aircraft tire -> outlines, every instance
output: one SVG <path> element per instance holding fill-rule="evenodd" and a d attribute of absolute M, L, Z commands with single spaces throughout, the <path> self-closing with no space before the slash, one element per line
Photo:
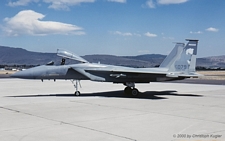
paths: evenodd
<path fill-rule="evenodd" d="M 74 96 L 80 96 L 80 91 L 76 91 L 74 94 L 76 95 Z"/>
<path fill-rule="evenodd" d="M 125 87 L 124 92 L 126 94 L 130 94 L 131 92 L 131 87 Z"/>
<path fill-rule="evenodd" d="M 135 97 L 139 95 L 139 93 L 138 89 L 134 88 L 131 90 L 131 95 Z"/>

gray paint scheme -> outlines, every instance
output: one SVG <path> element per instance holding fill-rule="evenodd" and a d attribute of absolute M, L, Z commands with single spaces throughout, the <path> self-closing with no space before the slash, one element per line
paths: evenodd
<path fill-rule="evenodd" d="M 10 77 L 29 79 L 63 79 L 84 80 L 88 80 L 105 82 L 122 83 L 142 83 L 157 82 L 166 81 L 179 80 L 192 77 L 198 77 L 199 75 L 195 73 L 196 58 L 197 52 L 197 48 L 198 40 L 186 40 L 189 42 L 185 45 L 182 43 L 176 43 L 175 47 L 162 63 L 159 68 L 134 68 L 118 66 L 90 63 L 82 58 L 70 53 L 69 52 L 70 57 L 66 57 L 66 54 L 63 55 L 63 50 L 57 53 L 66 58 L 74 59 L 81 62 L 80 64 L 64 65 L 57 66 L 49 65 L 45 65 L 36 67 L 15 73 Z"/>

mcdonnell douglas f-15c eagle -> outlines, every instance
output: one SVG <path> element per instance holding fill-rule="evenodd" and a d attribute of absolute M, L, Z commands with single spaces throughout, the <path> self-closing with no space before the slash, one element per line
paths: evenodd
<path fill-rule="evenodd" d="M 187 78 L 196 77 L 200 76 L 195 71 L 197 50 L 198 40 L 193 40 L 187 39 L 188 43 L 186 45 L 183 43 L 176 43 L 175 47 L 171 52 L 165 59 L 158 68 L 134 68 L 102 64 L 90 63 L 86 60 L 74 54 L 67 51 L 61 50 L 57 50 L 57 55 L 63 57 L 62 60 L 61 65 L 56 66 L 52 64 L 43 65 L 18 72 L 12 75 L 11 77 L 29 79 L 41 79 L 43 82 L 43 79 L 54 79 L 52 80 L 61 79 L 70 79 L 76 88 L 75 95 L 79 97 L 80 93 L 78 90 L 78 83 L 82 80 L 89 80 L 103 82 L 123 83 L 126 87 L 123 91 L 127 94 L 131 94 L 133 96 L 137 96 L 139 93 L 138 89 L 135 88 L 135 83 L 144 83 L 157 82 L 177 80 L 181 80 Z M 81 63 L 75 64 L 65 65 L 65 59 L 73 59 L 78 61 Z"/>

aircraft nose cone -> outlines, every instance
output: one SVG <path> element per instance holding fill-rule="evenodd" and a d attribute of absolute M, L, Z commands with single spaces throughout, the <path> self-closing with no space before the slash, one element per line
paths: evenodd
<path fill-rule="evenodd" d="M 10 76 L 10 77 L 14 78 L 18 78 L 31 79 L 32 77 L 31 72 L 27 70 L 23 70 L 25 71 L 20 71 L 15 73 Z"/>

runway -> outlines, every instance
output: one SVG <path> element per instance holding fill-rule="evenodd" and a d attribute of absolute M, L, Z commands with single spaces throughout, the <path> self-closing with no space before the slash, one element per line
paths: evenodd
<path fill-rule="evenodd" d="M 141 93 L 139 97 L 135 98 L 130 97 L 123 94 L 124 85 L 118 84 L 85 81 L 81 81 L 82 88 L 80 88 L 81 96 L 77 97 L 73 96 L 74 88 L 70 80 L 50 81 L 31 80 L 11 79 L 0 79 L 0 141 L 7 141 L 78 141 L 150 141 L 221 141 L 225 141 L 225 85 L 221 85 L 174 83 L 161 83 L 137 84 L 136 87 Z"/>

